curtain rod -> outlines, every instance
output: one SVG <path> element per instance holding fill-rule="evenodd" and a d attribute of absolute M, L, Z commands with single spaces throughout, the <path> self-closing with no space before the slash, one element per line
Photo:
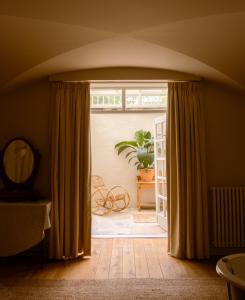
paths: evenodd
<path fill-rule="evenodd" d="M 203 80 L 203 79 L 199 78 L 201 79 L 180 80 L 169 79 L 157 80 L 49 80 L 52 82 L 81 82 L 98 83 L 159 83 L 178 82 L 199 82 Z"/>

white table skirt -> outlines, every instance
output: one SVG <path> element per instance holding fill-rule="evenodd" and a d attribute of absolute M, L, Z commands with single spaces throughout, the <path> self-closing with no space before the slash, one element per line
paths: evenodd
<path fill-rule="evenodd" d="M 45 230 L 51 227 L 50 220 L 49 216 L 51 207 L 51 202 L 47 201 L 27 201 L 25 202 L 17 202 L 13 203 L 7 202 L 0 202 L 0 256 L 11 256 L 26 250 L 32 247 L 40 242 L 44 238 L 44 234 Z"/>

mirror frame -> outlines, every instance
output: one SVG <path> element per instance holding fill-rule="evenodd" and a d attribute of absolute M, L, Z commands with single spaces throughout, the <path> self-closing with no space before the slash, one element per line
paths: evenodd
<path fill-rule="evenodd" d="M 38 172 L 40 163 L 40 155 L 38 151 L 39 150 L 34 149 L 33 147 L 27 139 L 20 137 L 16 137 L 12 139 L 11 139 L 5 146 L 1 152 L 0 157 L 0 167 L 2 180 L 5 187 L 6 188 L 12 190 L 23 190 L 31 188 L 33 185 L 34 180 Z M 34 164 L 32 172 L 28 179 L 21 183 L 18 183 L 11 180 L 8 176 L 5 171 L 4 162 L 4 155 L 6 150 L 11 143 L 15 141 L 16 140 L 21 140 L 25 142 L 29 146 L 32 151 L 34 160 Z"/>

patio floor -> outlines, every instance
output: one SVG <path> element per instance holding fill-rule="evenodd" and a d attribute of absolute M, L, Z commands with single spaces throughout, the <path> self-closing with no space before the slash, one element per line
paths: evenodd
<path fill-rule="evenodd" d="M 129 208 L 125 210 L 120 212 L 113 212 L 110 214 L 103 216 L 92 215 L 92 237 L 98 238 L 125 237 L 167 237 L 167 232 L 164 231 L 153 219 L 155 215 L 155 210 L 150 209 L 146 209 L 139 211 L 137 209 Z"/>

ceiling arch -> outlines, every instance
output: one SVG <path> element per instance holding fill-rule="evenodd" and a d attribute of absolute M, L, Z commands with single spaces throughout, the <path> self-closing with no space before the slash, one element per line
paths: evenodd
<path fill-rule="evenodd" d="M 28 0 L 4 2 L 0 9 L 0 35 L 3 42 L 0 51 L 0 64 L 2 68 L 0 75 L 0 88 L 10 88 L 28 81 L 49 76 L 56 73 L 89 68 L 122 67 L 136 67 L 166 69 L 188 73 L 233 85 L 245 90 L 245 39 L 244 35 L 245 23 L 245 1 L 228 1 L 208 0 L 197 3 L 193 0 L 182 1 L 174 0 L 170 3 L 160 0 L 147 1 L 143 0 L 123 0 L 117 1 L 107 0 L 103 1 L 93 0 L 87 2 L 75 0 L 72 4 L 69 0 L 51 1 L 43 0 L 38 3 Z"/>

